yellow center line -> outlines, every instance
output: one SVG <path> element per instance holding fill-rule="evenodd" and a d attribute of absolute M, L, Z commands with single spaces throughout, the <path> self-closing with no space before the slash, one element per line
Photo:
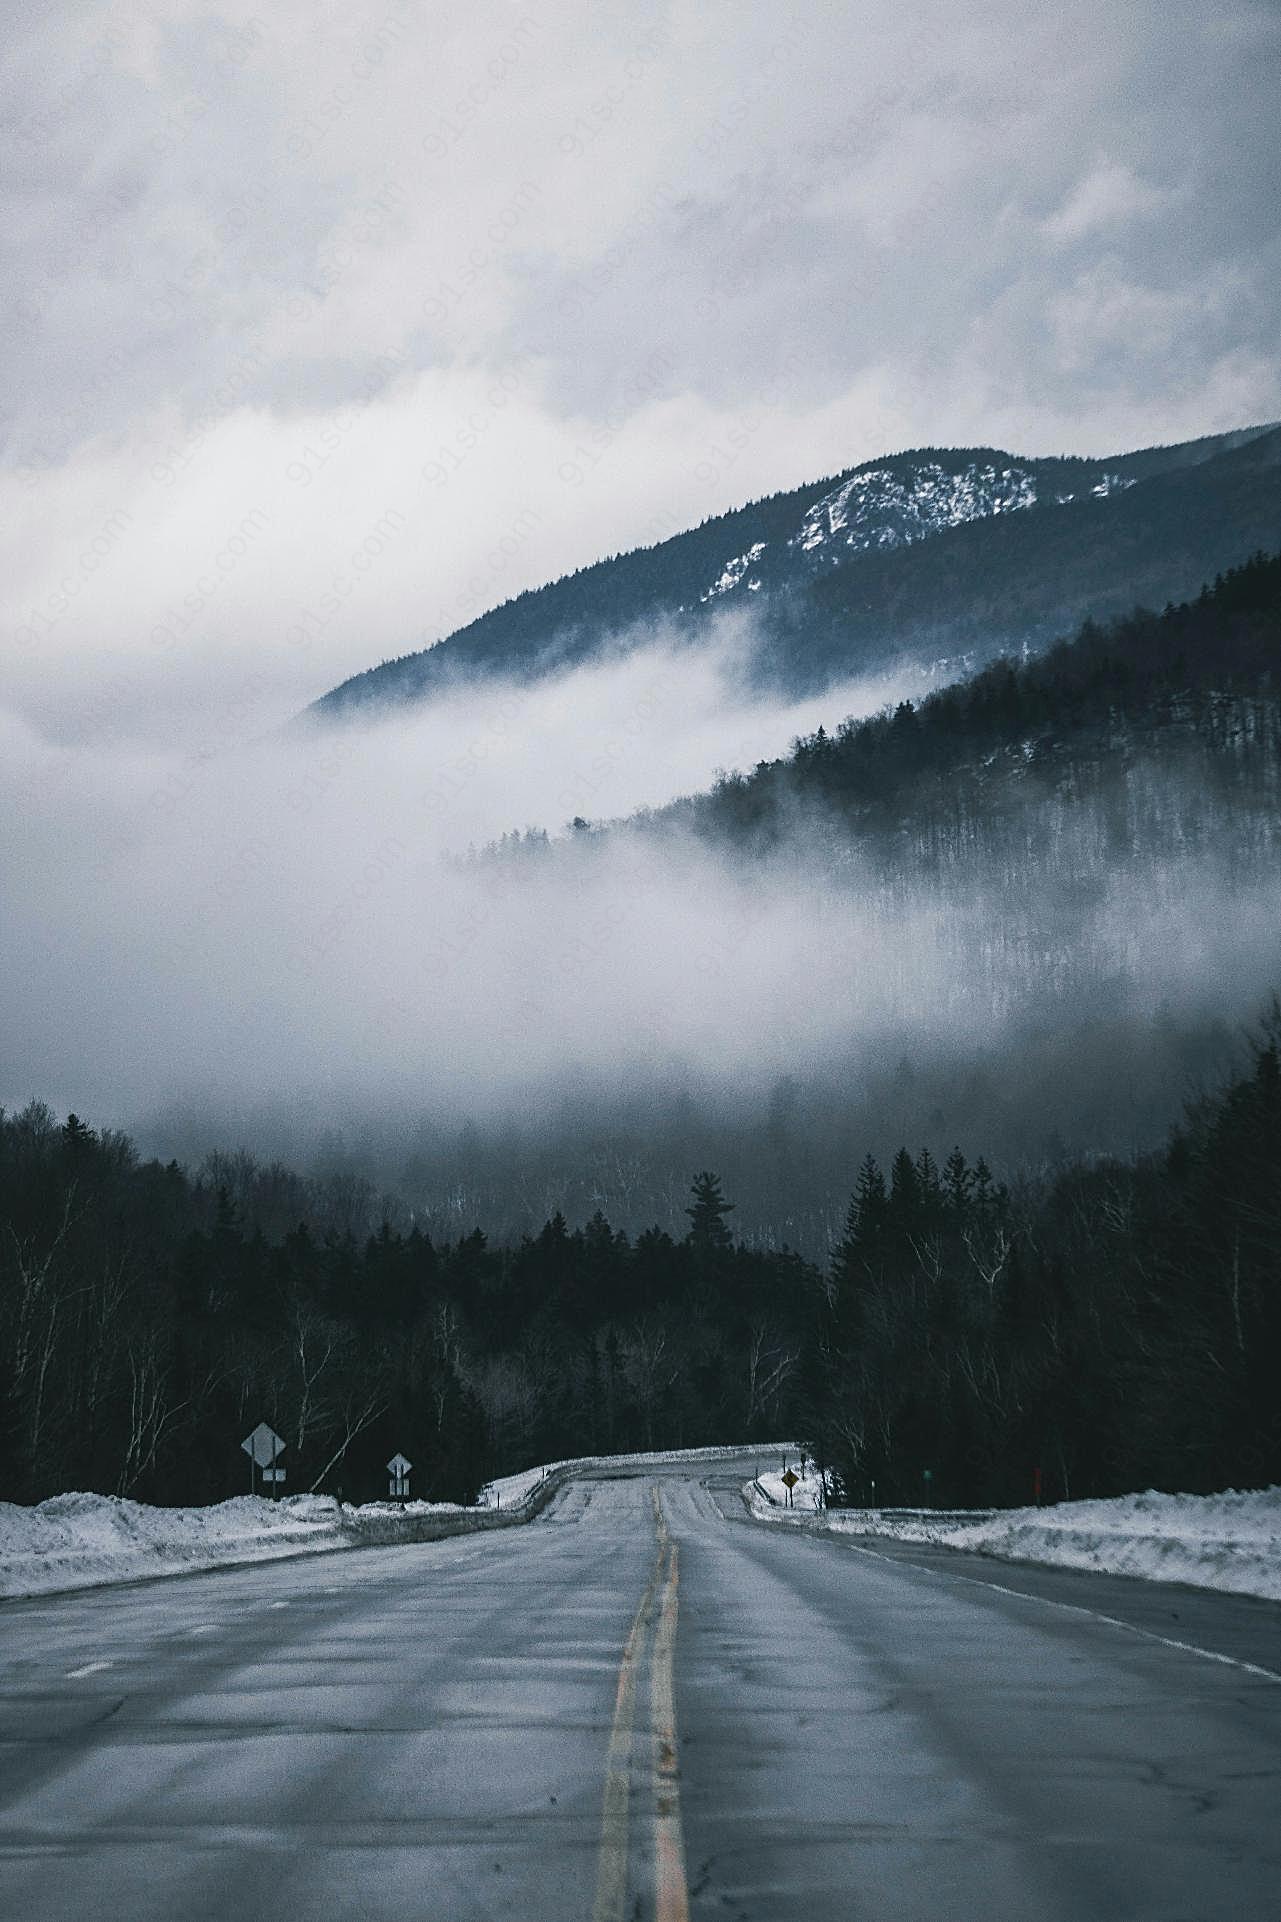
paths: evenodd
<path fill-rule="evenodd" d="M 619 1671 L 612 1728 L 607 1753 L 600 1849 L 593 1922 L 624 1922 L 627 1892 L 628 1840 L 632 1749 L 638 1680 L 651 1621 L 664 1531 L 655 1488 L 652 1493 L 660 1540 L 660 1550 L 625 1643 Z"/>
<path fill-rule="evenodd" d="M 677 1620 L 679 1572 L 677 1543 L 671 1542 L 668 1550 L 667 1573 L 653 1649 L 651 1680 L 651 1701 L 655 1730 L 655 1922 L 688 1922 L 689 1909 L 680 1796 L 674 1684 L 674 1657 Z"/>
<path fill-rule="evenodd" d="M 606 1766 L 601 1837 L 593 1922 L 625 1922 L 628 1891 L 628 1862 L 632 1767 L 639 1682 L 649 1658 L 649 1703 L 654 1732 L 650 1752 L 655 1813 L 655 1922 L 689 1922 L 678 1778 L 673 1665 L 677 1612 L 677 1546 L 670 1539 L 656 1485 L 651 1490 L 658 1552 L 622 1653 Z M 655 1601 L 661 1587 L 662 1599 L 655 1628 Z"/>

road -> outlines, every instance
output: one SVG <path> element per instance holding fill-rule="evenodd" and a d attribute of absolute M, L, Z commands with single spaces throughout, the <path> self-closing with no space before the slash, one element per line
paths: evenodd
<path fill-rule="evenodd" d="M 532 1922 L 684 1922 L 684 1917 L 777 1922 L 1275 1922 L 1281 1911 L 1281 1680 L 1281 1608 L 1260 1602 L 913 1550 L 876 1551 L 750 1522 L 738 1496 L 743 1470 L 702 1468 L 571 1485 L 539 1522 L 486 1537 L 338 1554 L 0 1606 L 0 1914 L 19 1922 L 458 1922 L 506 1916 Z"/>

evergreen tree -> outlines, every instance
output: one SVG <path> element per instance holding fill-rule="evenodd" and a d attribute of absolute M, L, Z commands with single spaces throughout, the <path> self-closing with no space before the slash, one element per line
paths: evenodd
<path fill-rule="evenodd" d="M 63 1146 L 68 1159 L 78 1163 L 83 1162 L 96 1144 L 98 1136 L 73 1112 L 68 1115 L 61 1132 Z"/>
<path fill-rule="evenodd" d="M 892 1162 L 888 1215 L 898 1233 L 909 1231 L 918 1225 L 921 1211 L 920 1181 L 917 1168 L 905 1147 L 899 1149 Z"/>
<path fill-rule="evenodd" d="M 732 1247 L 732 1238 L 725 1219 L 736 1205 L 724 1199 L 719 1178 L 713 1173 L 704 1171 L 696 1176 L 692 1184 L 692 1204 L 684 1210 L 692 1223 L 686 1237 L 687 1245 L 700 1254 L 723 1253 Z"/>
<path fill-rule="evenodd" d="M 969 1211 L 970 1199 L 975 1183 L 975 1175 L 969 1168 L 964 1155 L 959 1147 L 954 1148 L 944 1165 L 942 1184 L 948 1208 L 954 1225 L 958 1227 L 963 1224 Z"/>
<path fill-rule="evenodd" d="M 940 1213 L 943 1193 L 937 1164 L 928 1148 L 922 1147 L 915 1164 L 918 1204 L 923 1220 L 932 1223 Z"/>
<path fill-rule="evenodd" d="M 851 1204 L 851 1212 L 855 1244 L 860 1251 L 866 1252 L 875 1246 L 886 1226 L 887 1214 L 887 1196 L 884 1178 L 873 1156 L 868 1154 L 861 1165 Z"/>

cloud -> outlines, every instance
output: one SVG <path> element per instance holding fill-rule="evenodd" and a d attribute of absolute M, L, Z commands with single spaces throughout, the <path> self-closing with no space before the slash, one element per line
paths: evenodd
<path fill-rule="evenodd" d="M 1114 229 L 1131 221 L 1155 214 L 1176 197 L 1169 189 L 1161 189 L 1139 178 L 1126 166 L 1102 161 L 1078 181 L 1060 207 L 1042 225 L 1042 230 L 1053 243 L 1073 243 L 1102 230 Z"/>
<path fill-rule="evenodd" d="M 819 704 L 766 701 L 749 689 L 750 626 L 726 615 L 711 647 L 694 653 L 664 635 L 621 657 L 527 688 L 501 684 L 450 693 L 423 715 L 333 731 L 310 729 L 246 746 L 210 738 L 198 752 L 142 743 L 54 745 L 13 714 L 2 716 L 4 808 L 23 828 L 0 852 L 8 1042 L 0 1076 L 6 1098 L 34 1088 L 124 1118 L 182 1094 L 253 1100 L 284 1089 L 299 1099 L 333 1085 L 364 1104 L 444 1098 L 483 1109 L 586 1068 L 635 1063 L 672 993 L 667 1046 L 679 1057 L 710 1019 L 707 995 L 677 989 L 700 943 L 710 951 L 735 919 L 738 884 L 692 850 L 681 862 L 634 845 L 608 857 L 592 846 L 505 878 L 462 857 L 509 830 L 622 814 L 701 785 L 707 766 L 751 765 L 818 722 Z M 840 692 L 849 708 L 875 706 L 901 689 L 888 680 Z M 608 966 L 574 985 L 581 941 L 609 946 Z M 733 1024 L 717 1015 L 713 1055 L 728 1066 Z M 800 933 L 777 928 L 776 982 Z M 535 988 L 544 1021 L 521 1017 Z"/>
<path fill-rule="evenodd" d="M 345 674 L 430 639 L 461 612 L 739 502 L 905 444 L 1002 441 L 1024 451 L 1089 450 L 1211 431 L 1281 412 L 1274 285 L 1281 270 L 1268 85 L 1276 16 L 1243 0 L 1223 9 L 1000 5 L 969 16 L 935 0 L 909 17 L 887 3 L 784 14 L 758 0 L 725 12 L 622 4 L 582 16 L 564 4 L 413 8 L 162 0 L 127 10 L 102 1 L 29 10 L 13 35 L 6 78 L 4 387 L 6 568 L 0 618 L 7 699 L 55 737 L 199 735 L 208 715 L 235 707 L 249 736 Z M 387 511 L 405 516 L 406 537 L 304 650 L 281 640 Z M 165 654 L 152 639 L 253 514 L 270 521 Z"/>

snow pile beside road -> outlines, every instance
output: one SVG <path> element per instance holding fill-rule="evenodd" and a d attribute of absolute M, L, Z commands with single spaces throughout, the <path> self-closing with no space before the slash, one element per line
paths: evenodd
<path fill-rule="evenodd" d="M 1112 1500 L 1065 1503 L 1050 1508 L 1017 1510 L 953 1531 L 953 1544 L 1005 1558 L 1126 1574 L 1281 1600 L 1281 1487 L 1255 1491 L 1232 1491 L 1206 1496 L 1172 1495 L 1149 1491 Z"/>
<path fill-rule="evenodd" d="M 807 1462 L 803 1469 L 798 1459 L 794 1458 L 788 1465 L 800 1478 L 792 1489 L 790 1503 L 781 1468 L 764 1470 L 753 1485 L 770 1506 L 785 1511 L 810 1516 L 826 1507 L 823 1484 L 818 1472 Z"/>
<path fill-rule="evenodd" d="M 1281 1486 L 1258 1491 L 1231 1491 L 1205 1496 L 1146 1492 L 1113 1499 L 1073 1502 L 1040 1508 L 944 1514 L 930 1511 L 848 1510 L 830 1512 L 818 1525 L 839 1533 L 932 1544 L 1012 1560 L 1141 1577 L 1281 1600 Z M 775 1521 L 784 1517 L 752 1490 L 749 1495 L 755 1512 Z"/>
<path fill-rule="evenodd" d="M 238 1497 L 209 1507 L 165 1509 L 98 1494 L 68 1493 L 29 1508 L 0 1502 L 0 1596 L 31 1595 L 216 1566 L 229 1562 L 266 1559 L 346 1545 L 349 1539 L 337 1501 L 327 1496 L 293 1496 L 275 1502 L 256 1496 Z"/>

